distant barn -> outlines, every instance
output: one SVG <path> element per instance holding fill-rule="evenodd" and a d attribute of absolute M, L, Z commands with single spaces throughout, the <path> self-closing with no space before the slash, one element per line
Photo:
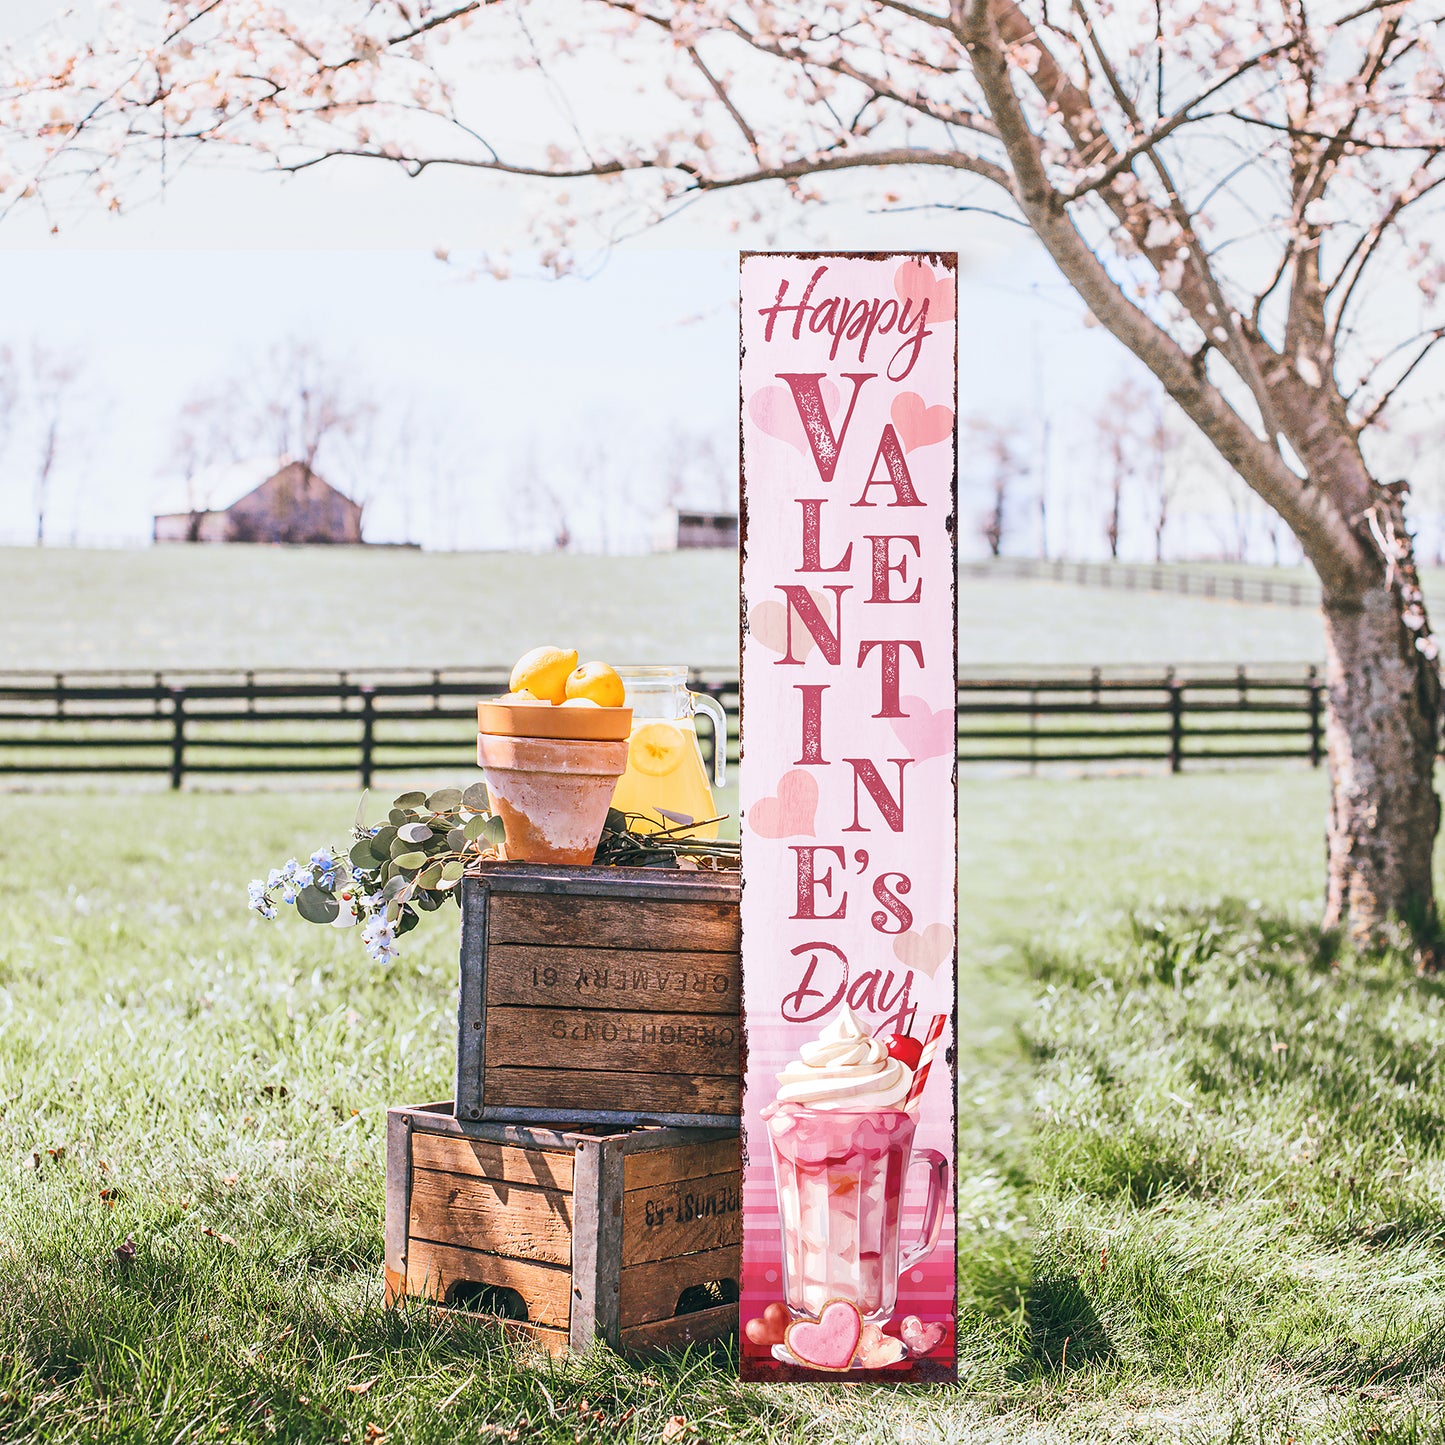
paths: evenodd
<path fill-rule="evenodd" d="M 231 503 L 217 506 L 222 485 L 213 480 L 208 487 L 196 489 L 195 496 L 208 502 L 209 506 L 158 514 L 153 519 L 154 542 L 325 544 L 360 544 L 362 507 L 312 471 L 305 462 L 285 462 L 258 484 L 254 484 L 256 469 L 251 470 L 247 489 Z M 233 485 L 237 473 L 244 475 L 244 466 L 226 469 Z"/>
<path fill-rule="evenodd" d="M 677 549 L 708 548 L 737 549 L 739 541 L 739 518 L 737 513 L 717 511 L 679 511 L 677 512 L 676 543 Z"/>

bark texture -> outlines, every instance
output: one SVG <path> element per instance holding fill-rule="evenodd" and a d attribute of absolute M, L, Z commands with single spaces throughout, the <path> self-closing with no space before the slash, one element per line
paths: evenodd
<path fill-rule="evenodd" d="M 1371 527 L 1387 560 L 1381 576 L 1361 591 L 1325 594 L 1326 677 L 1329 701 L 1326 723 L 1331 792 L 1327 831 L 1326 927 L 1347 926 L 1353 943 L 1367 947 L 1379 943 L 1390 916 L 1412 926 L 1427 962 L 1434 964 L 1435 911 L 1431 863 L 1441 810 L 1433 779 L 1440 732 L 1441 689 L 1399 497 L 1388 493 L 1375 509 Z"/>

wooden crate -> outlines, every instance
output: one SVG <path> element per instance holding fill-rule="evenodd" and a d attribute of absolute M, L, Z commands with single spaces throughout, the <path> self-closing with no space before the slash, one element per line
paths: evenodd
<path fill-rule="evenodd" d="M 449 1103 L 388 1111 L 385 1256 L 387 1302 L 419 1297 L 502 1315 L 553 1350 L 585 1349 L 597 1338 L 620 1350 L 646 1352 L 724 1337 L 737 1332 L 741 1225 L 740 1144 L 736 1131 L 641 1127 L 608 1133 L 457 1120 Z"/>
<path fill-rule="evenodd" d="M 457 1116 L 471 1121 L 631 1123 L 645 1121 L 682 1126 L 738 1127 L 740 1111 L 740 885 L 737 873 L 634 868 L 542 866 L 519 863 L 484 865 L 464 878 L 456 1086 Z"/>

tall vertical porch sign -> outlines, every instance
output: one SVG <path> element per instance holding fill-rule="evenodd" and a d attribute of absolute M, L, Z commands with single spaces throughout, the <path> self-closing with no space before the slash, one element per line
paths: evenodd
<path fill-rule="evenodd" d="M 956 893 L 956 582 L 955 559 L 956 259 L 953 255 L 747 254 L 741 259 L 742 621 L 742 954 L 745 1032 L 742 1347 L 743 1378 L 955 1378 L 955 1103 L 953 1073 Z"/>

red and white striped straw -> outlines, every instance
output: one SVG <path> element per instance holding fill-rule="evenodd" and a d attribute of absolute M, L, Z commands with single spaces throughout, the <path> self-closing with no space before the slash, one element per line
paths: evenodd
<path fill-rule="evenodd" d="M 932 1018 L 925 1036 L 919 1060 L 911 1087 L 903 1105 L 905 1111 L 915 1111 L 925 1085 L 932 1061 L 936 1053 L 941 1036 L 947 1023 L 947 1015 L 935 1014 Z"/>

